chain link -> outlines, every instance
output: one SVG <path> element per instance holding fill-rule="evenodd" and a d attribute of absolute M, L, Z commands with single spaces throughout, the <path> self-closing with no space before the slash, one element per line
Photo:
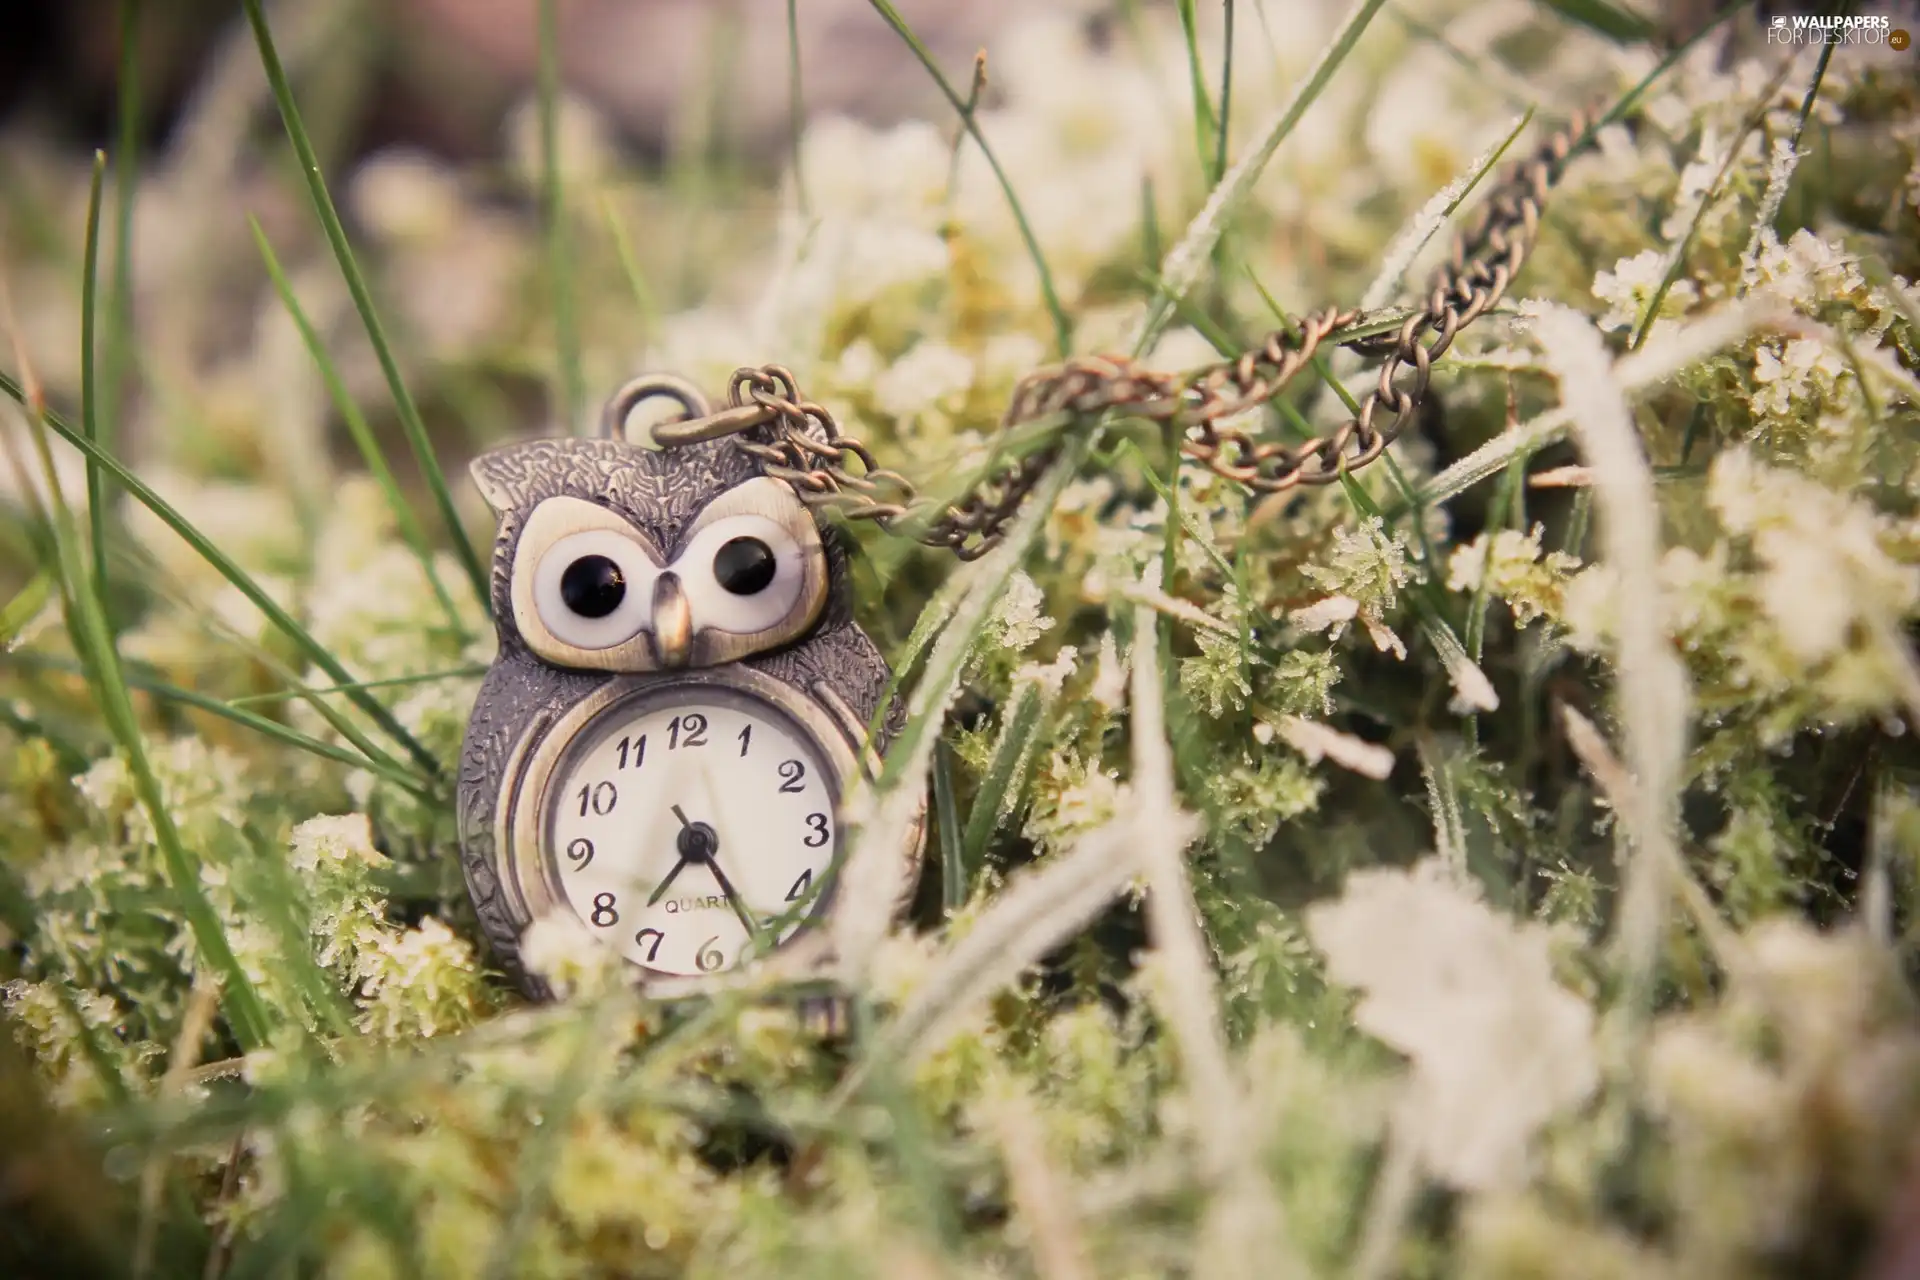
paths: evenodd
<path fill-rule="evenodd" d="M 1360 316 L 1356 310 L 1330 308 L 1312 313 L 1237 357 L 1185 375 L 1149 370 L 1122 356 L 1079 357 L 1028 375 L 1016 385 L 1001 431 L 1055 417 L 1082 423 L 1107 413 L 1176 425 L 1183 432 L 1182 451 L 1219 475 L 1263 494 L 1326 484 L 1377 459 L 1413 420 L 1429 387 L 1432 362 L 1448 350 L 1458 333 L 1501 299 L 1537 240 L 1542 206 L 1577 145 L 1588 141 L 1587 117 L 1580 113 L 1505 172 L 1432 279 L 1423 307 L 1387 334 L 1333 338 Z M 847 518 L 872 520 L 884 528 L 919 524 L 915 487 L 898 472 L 880 468 L 864 443 L 844 433 L 828 410 L 802 397 L 790 370 L 772 365 L 737 370 L 729 387 L 730 406 L 746 424 L 737 444 L 763 462 L 766 473 L 789 482 L 809 506 L 833 505 Z M 1294 445 L 1256 438 L 1228 420 L 1277 396 L 1328 345 L 1349 347 L 1382 359 L 1376 382 L 1351 418 L 1327 434 Z M 989 552 L 1066 443 L 1057 433 L 1038 447 L 1002 462 L 925 526 L 899 530 L 969 561 Z M 849 457 L 861 463 L 861 471 L 848 470 Z"/>

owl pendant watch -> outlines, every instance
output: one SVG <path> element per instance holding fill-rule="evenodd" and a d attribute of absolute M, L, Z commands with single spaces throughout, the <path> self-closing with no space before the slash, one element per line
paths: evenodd
<path fill-rule="evenodd" d="M 839 815 L 848 792 L 873 766 L 899 708 L 890 707 L 878 741 L 868 742 L 891 673 L 851 615 L 846 553 L 792 489 L 735 440 L 696 438 L 652 449 L 642 445 L 641 405 L 668 399 L 686 420 L 710 417 L 704 396 L 679 380 L 654 376 L 629 383 L 607 405 L 601 439 L 544 439 L 505 447 L 474 460 L 471 474 L 499 521 L 490 580 L 499 646 L 469 718 L 457 788 L 462 863 L 477 916 L 500 962 L 530 996 L 551 997 L 547 982 L 520 963 L 520 938 L 534 921 L 563 912 L 625 960 L 648 995 L 690 995 L 750 975 L 798 979 L 825 976 L 832 960 L 827 928 L 848 843 Z M 917 880 L 924 827 L 917 823 L 902 848 L 859 869 L 888 879 L 884 898 L 903 910 Z"/>

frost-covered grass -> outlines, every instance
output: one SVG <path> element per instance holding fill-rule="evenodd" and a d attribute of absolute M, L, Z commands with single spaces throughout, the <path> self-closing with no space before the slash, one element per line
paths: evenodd
<path fill-rule="evenodd" d="M 989 45 L 985 95 L 947 86 L 967 114 L 887 126 L 803 119 L 783 174 L 756 181 L 693 138 L 664 173 L 642 174 L 548 75 L 493 169 L 389 152 L 345 169 L 326 154 L 324 50 L 343 6 L 273 7 L 274 74 L 222 73 L 131 190 L 20 133 L 4 145 L 5 387 L 24 408 L 0 425 L 0 1271 L 10 1274 L 433 1276 L 1734 1276 L 1858 1274 L 1891 1258 L 1920 1170 L 1914 902 L 1920 886 L 1920 290 L 1920 86 L 1909 51 L 1782 52 L 1739 12 L 1667 65 L 1616 5 L 1327 3 L 1218 5 L 1121 6 L 1101 39 L 1041 5 Z M 823 1044 L 775 997 L 645 1006 L 574 932 L 542 926 L 525 952 L 570 992 L 558 1006 L 527 1007 L 491 971 L 459 879 L 448 794 L 467 707 L 493 645 L 476 579 L 491 529 L 461 463 L 506 436 L 591 428 L 594 395 L 640 369 L 676 370 L 719 392 L 736 365 L 781 361 L 882 458 L 933 489 L 983 462 L 1016 379 L 1061 352 L 1138 351 L 1179 370 L 1322 303 L 1393 302 L 1434 263 L 1503 144 L 1646 87 L 1569 170 L 1510 304 L 1463 335 L 1439 369 L 1426 426 L 1348 483 L 1256 501 L 1126 420 L 1084 424 L 1001 551 L 969 567 L 857 525 L 859 618 L 899 670 L 912 718 L 861 818 L 878 840 L 930 795 L 929 872 L 910 928 L 844 921 L 858 1034 Z M 1304 376 L 1257 428 L 1280 436 L 1341 421 L 1342 389 Z M 1361 386 L 1366 369 L 1342 353 L 1323 372 Z"/>

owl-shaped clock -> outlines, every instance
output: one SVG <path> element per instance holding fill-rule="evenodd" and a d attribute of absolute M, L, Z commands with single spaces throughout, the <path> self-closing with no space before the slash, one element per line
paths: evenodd
<path fill-rule="evenodd" d="M 637 422 L 643 402 L 667 397 L 689 418 L 708 414 L 699 392 L 672 378 L 638 378 L 608 402 L 601 438 L 546 439 L 508 446 L 475 459 L 470 472 L 499 521 L 490 576 L 499 652 L 476 697 L 457 779 L 463 870 L 479 920 L 501 965 L 534 998 L 550 996 L 547 982 L 520 963 L 519 940 L 535 919 L 566 912 L 624 959 L 649 995 L 691 994 L 744 975 L 821 977 L 831 959 L 826 929 L 847 848 L 840 815 L 846 795 L 886 744 L 867 740 L 890 677 L 884 659 L 851 618 L 846 552 L 787 484 L 729 438 L 645 448 Z M 917 823 L 906 846 L 860 871 L 892 878 L 880 889 L 903 910 L 917 879 L 923 831 Z"/>

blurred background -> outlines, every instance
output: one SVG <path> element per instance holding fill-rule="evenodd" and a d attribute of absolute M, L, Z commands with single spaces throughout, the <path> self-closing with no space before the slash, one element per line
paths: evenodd
<path fill-rule="evenodd" d="M 41 0 L 9 8 L 8 37 L 0 43 L 0 254 L 28 358 L 56 407 L 75 408 L 78 382 L 79 266 L 91 150 L 110 153 L 101 255 L 102 295 L 126 329 L 103 333 L 107 403 L 132 457 L 157 441 L 188 470 L 318 475 L 296 451 L 349 446 L 315 421 L 326 401 L 270 286 L 247 220 L 256 220 L 355 392 L 381 401 L 379 373 L 321 241 L 240 4 L 233 0 Z M 449 446 L 539 427 L 548 409 L 551 271 L 541 254 L 538 0 L 304 0 L 263 6 L 348 233 L 369 269 L 436 438 Z M 602 383 L 623 379 L 647 344 L 647 322 L 619 277 L 642 283 L 654 318 L 723 292 L 735 268 L 770 238 L 794 139 L 788 10 L 779 0 L 558 0 L 556 16 L 562 166 L 571 190 L 595 193 L 571 204 L 588 401 Z M 866 0 L 808 0 L 796 6 L 803 117 L 845 116 L 871 124 L 952 116 L 929 76 Z M 954 81 L 966 85 L 975 53 L 1013 16 L 1051 10 L 1088 19 L 1094 41 L 1109 5 L 1077 0 L 903 0 L 897 7 Z M 137 176 L 137 199 L 124 227 L 116 227 L 118 182 Z M 133 247 L 125 273 L 114 262 L 120 238 Z M 285 413 L 284 430 L 261 433 L 258 422 Z"/>
<path fill-rule="evenodd" d="M 517 101 L 534 89 L 538 61 L 536 0 L 395 0 L 383 5 L 334 4 L 268 5 L 277 29 L 309 58 L 326 63 L 337 102 L 353 104 L 329 120 L 341 160 L 394 144 L 417 145 L 460 161 L 498 152 L 502 125 Z M 788 127 L 786 8 L 777 0 L 561 0 L 559 52 L 566 86 L 643 154 L 661 155 L 677 140 L 701 135 L 735 150 L 764 155 L 779 145 Z M 141 145 L 163 148 L 187 118 L 222 90 L 239 94 L 256 57 L 235 0 L 180 0 L 130 5 L 123 0 L 44 1 L 12 7 L 8 39 L 0 49 L 0 112 L 10 129 L 42 129 L 67 144 L 104 146 L 114 138 L 122 18 L 131 7 L 138 27 L 132 62 L 142 97 Z M 806 107 L 878 121 L 932 108 L 938 92 L 866 0 L 807 0 L 797 6 L 802 61 L 817 71 L 804 86 Z M 961 77 L 975 49 L 1018 8 L 1094 9 L 1082 0 L 903 0 L 897 7 L 931 49 Z"/>

